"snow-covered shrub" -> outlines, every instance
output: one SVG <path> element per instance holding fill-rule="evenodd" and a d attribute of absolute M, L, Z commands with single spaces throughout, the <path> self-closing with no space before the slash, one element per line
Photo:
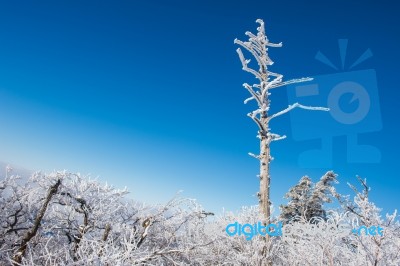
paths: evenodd
<path fill-rule="evenodd" d="M 127 199 L 127 189 L 120 190 L 87 177 L 65 172 L 56 172 L 49 174 L 36 173 L 28 180 L 13 176 L 8 176 L 0 182 L 0 265 L 220 265 L 400 265 L 400 228 L 396 212 L 382 219 L 381 210 L 368 200 L 368 188 L 365 181 L 361 180 L 364 190 L 359 192 L 352 186 L 356 194 L 353 200 L 338 194 L 332 190 L 341 203 L 341 209 L 328 211 L 326 216 L 307 220 L 304 216 L 283 225 L 281 235 L 267 238 L 258 234 L 248 241 L 244 235 L 229 236 L 225 230 L 227 225 L 237 222 L 241 224 L 255 224 L 263 219 L 258 206 L 244 207 L 237 213 L 226 212 L 216 215 L 206 211 L 193 199 L 176 197 L 164 205 L 145 205 Z M 379 226 L 384 229 L 383 235 L 354 234 L 351 228 Z M 270 223 L 279 223 L 277 219 L 273 218 Z"/>
<path fill-rule="evenodd" d="M 164 205 L 148 206 L 130 201 L 125 197 L 129 192 L 104 185 L 95 180 L 75 174 L 64 172 L 57 172 L 49 174 L 36 173 L 29 180 L 21 181 L 19 177 L 10 176 L 0 182 L 0 207 L 2 211 L 0 233 L 0 260 L 2 264 L 43 265 L 101 265 L 166 264 L 176 262 L 189 264 L 194 250 L 212 239 L 203 237 L 191 238 L 185 230 L 188 226 L 204 228 L 205 218 L 211 213 L 206 213 L 194 200 L 175 198 Z"/>

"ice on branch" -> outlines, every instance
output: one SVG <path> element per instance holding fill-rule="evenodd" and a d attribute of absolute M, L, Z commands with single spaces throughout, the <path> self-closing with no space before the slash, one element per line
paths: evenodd
<path fill-rule="evenodd" d="M 321 107 L 317 107 L 307 106 L 297 103 L 290 105 L 285 109 L 281 111 L 270 116 L 269 115 L 269 120 L 270 120 L 277 117 L 282 115 L 288 112 L 297 107 L 298 108 L 309 110 L 318 111 L 329 111 L 329 108 Z"/>
<path fill-rule="evenodd" d="M 255 155 L 255 154 L 249 152 L 248 155 L 254 158 L 259 160 L 260 158 L 260 156 L 259 155 Z"/>

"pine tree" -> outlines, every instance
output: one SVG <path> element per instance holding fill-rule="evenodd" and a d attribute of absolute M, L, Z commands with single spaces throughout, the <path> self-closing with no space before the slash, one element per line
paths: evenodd
<path fill-rule="evenodd" d="M 285 194 L 285 198 L 290 200 L 287 205 L 281 205 L 280 208 L 281 212 L 280 217 L 285 223 L 292 221 L 297 221 L 300 219 L 316 222 L 320 219 L 326 220 L 326 212 L 323 207 L 324 203 L 332 203 L 332 197 L 337 196 L 333 185 L 337 183 L 337 175 L 333 172 L 329 171 L 314 185 L 309 177 L 305 176 L 300 179 L 299 183 L 294 186 Z"/>
<path fill-rule="evenodd" d="M 287 205 L 280 205 L 281 213 L 281 219 L 287 222 L 291 220 L 296 220 L 300 217 L 305 217 L 307 213 L 307 207 L 310 196 L 311 195 L 312 185 L 311 179 L 307 176 L 305 176 L 300 179 L 299 183 L 294 186 L 286 193 L 284 198 L 291 199 Z"/>
<path fill-rule="evenodd" d="M 320 181 L 318 181 L 314 187 L 310 198 L 308 204 L 309 207 L 308 214 L 309 219 L 313 217 L 317 217 L 321 218 L 325 220 L 326 218 L 326 211 L 322 208 L 325 203 L 332 203 L 332 197 L 335 197 L 336 193 L 334 185 L 338 183 L 337 179 L 337 175 L 332 171 L 328 171 L 325 175 L 321 177 Z"/>

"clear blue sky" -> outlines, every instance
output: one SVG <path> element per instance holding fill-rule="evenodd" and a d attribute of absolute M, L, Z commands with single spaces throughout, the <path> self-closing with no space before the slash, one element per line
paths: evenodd
<path fill-rule="evenodd" d="M 397 207 L 400 183 L 397 170 L 399 145 L 398 104 L 400 93 L 398 81 L 399 44 L 398 7 L 390 1 L 232 1 L 132 1 L 35 1 L 27 2 L 3 1 L 0 5 L 0 160 L 35 170 L 65 169 L 93 175 L 118 187 L 127 186 L 135 199 L 152 203 L 168 201 L 177 190 L 184 190 L 183 195 L 197 199 L 208 209 L 219 212 L 223 207 L 232 211 L 243 205 L 257 204 L 255 194 L 258 190 L 258 162 L 246 154 L 258 151 L 257 128 L 245 114 L 254 109 L 254 104 L 243 105 L 243 100 L 249 96 L 240 84 L 255 81 L 243 71 L 233 43 L 234 38 L 245 39 L 244 31 L 256 32 L 256 18 L 264 19 L 270 41 L 285 43 L 283 48 L 270 49 L 270 56 L 275 62 L 271 70 L 284 74 L 286 79 L 300 77 L 342 73 L 315 60 L 316 52 L 321 51 L 336 65 L 341 65 L 337 39 L 348 39 L 347 60 L 352 63 L 369 47 L 374 55 L 353 70 L 375 69 L 380 109 L 375 113 L 376 121 L 381 120 L 382 128 L 358 135 L 360 143 L 376 146 L 382 155 L 379 163 L 349 163 L 346 156 L 346 129 L 333 139 L 333 166 L 321 168 L 317 158 L 311 168 L 304 168 L 297 160 L 301 152 L 320 145 L 318 140 L 295 141 L 295 132 L 315 132 L 319 126 L 306 111 L 295 111 L 304 118 L 306 129 L 299 129 L 288 115 L 270 125 L 275 133 L 287 133 L 288 139 L 272 144 L 272 199 L 276 206 L 281 203 L 283 194 L 306 173 L 315 181 L 326 171 L 332 169 L 340 175 L 339 191 L 349 193 L 345 182 L 357 183 L 355 174 L 366 177 L 372 187 L 371 198 L 387 212 Z M 273 112 L 288 105 L 285 87 L 272 95 Z"/>

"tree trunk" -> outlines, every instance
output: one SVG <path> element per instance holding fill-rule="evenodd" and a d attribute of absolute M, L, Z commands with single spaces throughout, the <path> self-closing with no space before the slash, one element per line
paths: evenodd
<path fill-rule="evenodd" d="M 270 215 L 271 217 L 270 208 L 270 182 L 269 167 L 271 159 L 270 152 L 270 139 L 267 137 L 266 132 L 260 132 L 260 158 L 259 156 L 260 164 L 260 182 L 259 203 L 260 211 L 264 219 L 263 222 L 264 226 L 270 225 Z M 265 237 L 265 243 L 261 250 L 261 254 L 263 258 L 266 258 L 268 256 L 271 243 L 269 234 L 267 233 Z M 261 121 L 266 128 L 268 128 L 267 117 L 266 111 L 262 115 Z M 272 262 L 268 259 L 263 259 L 261 262 L 261 266 L 271 266 Z"/>
<path fill-rule="evenodd" d="M 270 157 L 271 159 L 270 152 L 270 139 L 267 137 L 266 132 L 260 132 L 259 137 L 260 135 L 260 182 L 259 203 L 260 211 L 264 218 L 264 224 L 270 224 L 270 178 L 269 171 Z M 262 116 L 261 121 L 265 128 L 268 128 L 267 118 L 267 114 L 265 112 Z"/>
<path fill-rule="evenodd" d="M 13 257 L 14 265 L 20 265 L 21 261 L 25 254 L 28 242 L 35 236 L 37 232 L 47 209 L 47 207 L 53 196 L 57 193 L 58 189 L 61 184 L 61 179 L 58 179 L 56 183 L 54 185 L 49 188 L 48 193 L 43 204 L 38 213 L 36 217 L 32 229 L 27 232 L 23 238 L 19 248 L 18 249 L 15 253 Z"/>
<path fill-rule="evenodd" d="M 260 210 L 264 217 L 267 224 L 271 223 L 270 222 L 270 178 L 269 173 L 270 153 L 270 149 L 267 137 L 262 136 L 260 144 L 260 201 Z"/>

